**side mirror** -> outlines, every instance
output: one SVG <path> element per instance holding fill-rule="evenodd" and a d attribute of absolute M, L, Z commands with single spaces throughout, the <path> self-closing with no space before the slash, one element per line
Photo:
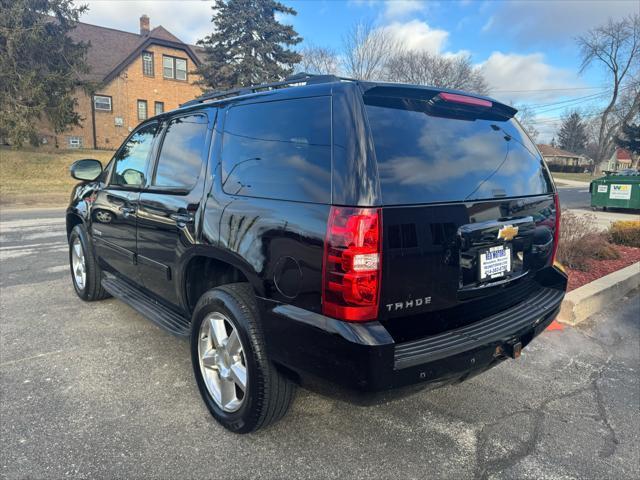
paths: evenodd
<path fill-rule="evenodd" d="M 102 164 L 98 160 L 92 159 L 82 159 L 84 160 L 79 160 L 73 163 L 70 168 L 70 173 L 73 178 L 82 181 L 93 181 L 97 179 L 102 172 Z"/>
<path fill-rule="evenodd" d="M 133 186 L 140 186 L 144 184 L 144 174 L 134 169 L 125 169 L 122 174 L 122 178 L 124 179 L 126 185 Z"/>

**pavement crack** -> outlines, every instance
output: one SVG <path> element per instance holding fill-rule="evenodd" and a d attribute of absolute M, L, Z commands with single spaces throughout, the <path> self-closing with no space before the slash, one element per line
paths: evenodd
<path fill-rule="evenodd" d="M 576 413 L 575 416 L 591 418 L 602 423 L 607 431 L 603 446 L 599 453 L 600 458 L 605 458 L 613 455 L 619 443 L 615 431 L 609 422 L 601 392 L 597 383 L 602 377 L 612 358 L 610 355 L 600 369 L 592 373 L 587 384 L 578 388 L 546 399 L 537 407 L 508 413 L 494 422 L 486 424 L 477 432 L 476 447 L 476 468 L 475 479 L 482 480 L 489 478 L 491 474 L 503 471 L 529 455 L 535 452 L 545 416 L 554 416 L 554 412 L 545 411 L 549 404 L 584 392 L 594 391 L 597 415 Z M 499 426 L 506 428 L 508 424 L 508 420 L 518 416 L 526 417 L 518 420 L 518 424 L 530 429 L 531 433 L 526 439 L 521 441 L 518 446 L 506 454 L 494 459 L 488 458 L 488 449 L 490 441 L 495 439 L 493 429 Z"/>
<path fill-rule="evenodd" d="M 602 379 L 604 371 L 610 362 L 612 357 L 610 356 L 592 381 L 592 384 L 595 395 L 597 411 L 601 421 L 607 431 L 607 435 L 603 446 L 598 455 L 602 458 L 611 457 L 615 452 L 618 444 L 620 443 L 613 427 L 609 421 L 604 402 L 602 393 L 598 384 L 598 381 Z"/>
<path fill-rule="evenodd" d="M 477 433 L 476 464 L 476 471 L 475 478 L 479 480 L 483 480 L 488 479 L 491 473 L 502 471 L 509 466 L 524 458 L 534 451 L 537 443 L 541 428 L 542 421 L 544 414 L 539 407 L 534 409 L 521 410 L 507 414 L 495 422 L 486 425 Z M 520 447 L 507 455 L 493 460 L 487 460 L 485 456 L 485 448 L 489 441 L 491 428 L 504 423 L 507 420 L 518 415 L 526 415 L 533 426 L 531 430 L 531 434 L 527 440 L 521 443 Z"/>

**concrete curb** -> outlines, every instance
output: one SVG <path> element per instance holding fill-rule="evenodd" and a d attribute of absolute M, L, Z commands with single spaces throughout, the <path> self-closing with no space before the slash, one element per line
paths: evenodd
<path fill-rule="evenodd" d="M 640 286 L 640 261 L 621 270 L 612 273 L 576 289 L 567 294 L 562 304 L 560 313 L 557 320 L 562 323 L 575 326 L 603 308 L 611 305 L 619 300 L 630 291 Z"/>
<path fill-rule="evenodd" d="M 567 188 L 572 187 L 583 187 L 588 188 L 591 182 L 587 182 L 567 179 L 558 178 L 554 178 L 554 183 L 559 186 Z M 599 177 L 595 177 L 593 178 L 597 178 Z"/>

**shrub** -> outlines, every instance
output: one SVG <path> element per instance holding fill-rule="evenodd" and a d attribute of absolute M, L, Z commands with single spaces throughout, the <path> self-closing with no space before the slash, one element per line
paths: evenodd
<path fill-rule="evenodd" d="M 610 226 L 608 233 L 610 241 L 616 244 L 634 247 L 640 247 L 640 221 L 617 221 Z"/>
<path fill-rule="evenodd" d="M 611 260 L 620 258 L 620 253 L 608 242 L 608 236 L 604 233 L 594 233 L 583 237 L 579 248 L 583 250 L 588 257 L 599 260 Z"/>
<path fill-rule="evenodd" d="M 577 263 L 582 263 L 581 260 L 582 255 L 577 252 L 577 247 L 582 239 L 593 231 L 591 224 L 595 220 L 595 216 L 590 214 L 582 216 L 567 211 L 563 211 L 561 217 L 560 238 L 557 253 L 557 257 L 560 262 L 569 267 L 576 268 Z"/>
<path fill-rule="evenodd" d="M 619 254 L 615 249 L 608 241 L 608 235 L 603 233 L 596 232 L 593 227 L 595 223 L 595 216 L 590 214 L 579 215 L 569 212 L 562 212 L 562 219 L 559 245 L 557 257 L 559 261 L 568 267 L 579 270 L 585 270 L 588 266 L 588 260 L 593 259 L 600 260 L 619 259 Z"/>
<path fill-rule="evenodd" d="M 549 163 L 548 166 L 549 170 L 553 172 L 570 173 L 582 173 L 586 170 L 591 172 L 592 166 L 590 165 L 567 165 L 561 164 Z"/>

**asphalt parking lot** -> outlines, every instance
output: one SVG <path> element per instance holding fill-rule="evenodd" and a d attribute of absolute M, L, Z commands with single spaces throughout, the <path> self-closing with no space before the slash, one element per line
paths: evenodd
<path fill-rule="evenodd" d="M 357 407 L 300 390 L 289 415 L 277 425 L 256 434 L 240 436 L 229 433 L 215 423 L 200 400 L 191 372 L 187 343 L 170 336 L 117 300 L 85 304 L 74 295 L 69 278 L 62 210 L 12 211 L 4 210 L 0 221 L 0 476 L 6 478 L 318 478 L 551 478 L 640 479 L 640 295 L 636 292 L 579 328 L 544 332 L 516 361 L 509 361 L 465 383 L 415 395 L 373 407 Z"/>
<path fill-rule="evenodd" d="M 588 188 L 588 185 L 576 187 L 577 186 L 569 186 L 557 185 L 562 209 L 576 209 L 591 210 L 590 203 L 590 196 Z"/>
<path fill-rule="evenodd" d="M 558 185 L 558 189 L 562 210 L 568 210 L 575 214 L 588 216 L 594 228 L 598 230 L 607 230 L 613 221 L 639 220 L 640 216 L 640 211 L 636 210 L 614 209 L 608 209 L 606 212 L 599 208 L 596 212 L 591 208 L 590 201 L 590 196 L 587 184 L 580 186 Z"/>

